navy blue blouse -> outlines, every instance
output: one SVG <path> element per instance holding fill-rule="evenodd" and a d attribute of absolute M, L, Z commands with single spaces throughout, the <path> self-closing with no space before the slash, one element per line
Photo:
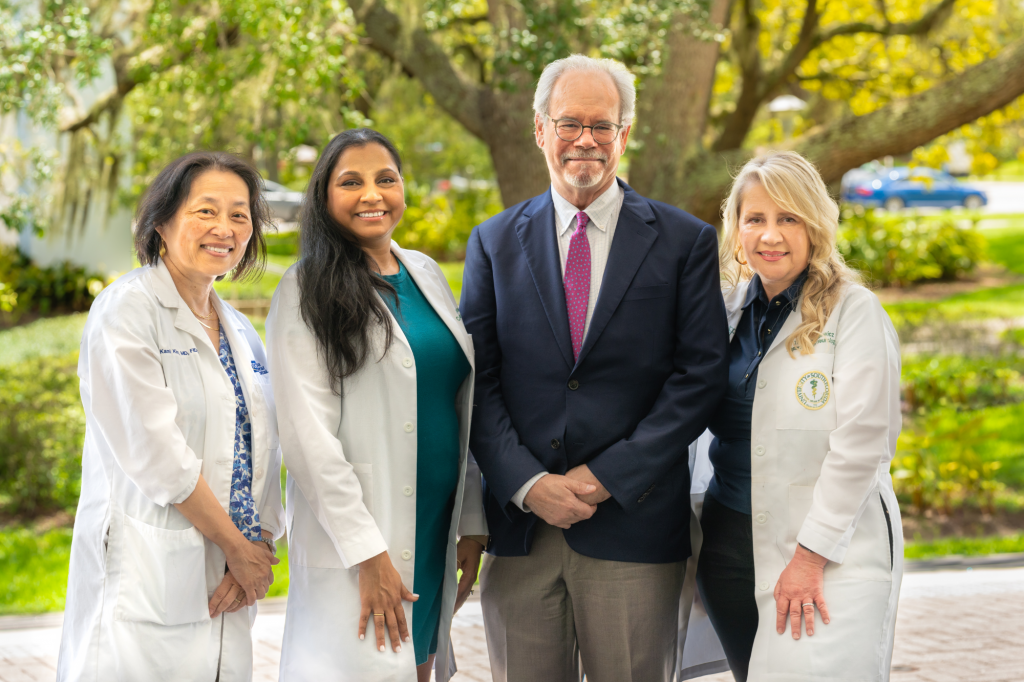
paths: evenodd
<path fill-rule="evenodd" d="M 751 444 L 750 440 L 753 403 L 760 360 L 776 339 L 790 312 L 795 309 L 807 274 L 805 269 L 790 287 L 769 301 L 759 276 L 755 274 L 750 281 L 743 307 L 743 312 L 730 345 L 729 389 L 726 395 L 713 415 L 708 428 L 715 437 L 710 445 L 709 456 L 715 471 L 707 493 L 725 506 L 745 514 L 751 514 Z"/>

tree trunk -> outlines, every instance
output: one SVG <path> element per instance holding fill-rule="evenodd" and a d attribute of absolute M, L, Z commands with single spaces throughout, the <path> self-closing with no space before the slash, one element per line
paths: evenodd
<path fill-rule="evenodd" d="M 532 91 L 511 93 L 489 90 L 484 90 L 481 94 L 480 111 L 485 124 L 483 140 L 488 146 L 504 206 L 510 207 L 546 191 L 550 183 L 548 170 L 542 150 L 537 146 L 533 131 Z"/>
<path fill-rule="evenodd" d="M 642 89 L 638 94 L 637 115 L 632 137 L 641 144 L 642 152 L 631 159 L 629 178 L 631 184 L 639 193 L 654 199 L 674 204 L 680 204 L 682 188 L 685 182 L 685 165 L 679 162 L 700 150 L 705 131 L 719 48 L 717 42 L 700 40 L 692 35 L 689 26 L 693 20 L 681 14 L 673 20 L 673 28 L 665 43 L 665 56 L 661 73 L 644 81 Z M 723 24 L 727 17 L 730 0 L 712 0 L 709 19 L 716 24 Z"/>

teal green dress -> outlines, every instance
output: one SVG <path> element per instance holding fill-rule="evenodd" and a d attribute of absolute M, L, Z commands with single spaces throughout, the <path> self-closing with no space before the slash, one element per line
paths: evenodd
<path fill-rule="evenodd" d="M 426 662 L 429 655 L 436 653 L 448 540 L 459 474 L 459 423 L 456 411 L 456 395 L 471 368 L 460 345 L 419 289 L 400 261 L 398 274 L 383 276 L 397 291 L 398 307 L 392 297 L 385 295 L 384 300 L 396 318 L 410 345 L 414 356 L 417 380 L 417 487 L 414 591 L 420 598 L 413 604 L 412 633 L 417 666 Z"/>

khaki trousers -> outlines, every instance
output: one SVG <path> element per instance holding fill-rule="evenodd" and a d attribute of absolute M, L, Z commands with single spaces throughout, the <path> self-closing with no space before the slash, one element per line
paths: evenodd
<path fill-rule="evenodd" d="M 584 556 L 569 548 L 560 529 L 540 522 L 528 557 L 499 557 L 484 555 L 480 576 L 481 598 L 493 682 L 579 682 L 584 670 L 588 682 L 655 682 L 671 680 L 676 664 L 679 605 L 686 563 L 648 564 L 602 560 Z"/>

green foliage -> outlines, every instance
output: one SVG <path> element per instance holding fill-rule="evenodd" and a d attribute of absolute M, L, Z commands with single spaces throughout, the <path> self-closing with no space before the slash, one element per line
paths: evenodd
<path fill-rule="evenodd" d="M 39 69 L 48 65 L 69 71 L 76 79 L 87 83 L 99 74 L 99 59 L 111 49 L 110 41 L 96 34 L 91 24 L 94 20 L 88 5 L 58 0 L 45 0 L 38 5 L 38 13 L 26 11 L 25 3 L 14 0 L 0 0 L 0 114 L 23 109 L 39 120 L 55 124 L 66 91 L 61 78 L 52 79 L 40 77 Z"/>
<path fill-rule="evenodd" d="M 299 248 L 299 234 L 296 230 L 292 232 L 276 233 L 270 233 L 265 235 L 268 255 L 285 256 L 297 256 Z"/>
<path fill-rule="evenodd" d="M 1024 400 L 1024 380 L 1020 371 L 1024 366 L 1017 357 L 995 357 L 991 356 L 971 357 L 953 356 L 925 356 L 915 357 L 904 363 L 902 370 L 902 398 L 907 410 L 919 412 L 944 407 L 954 407 L 960 409 L 974 409 Z"/>
<path fill-rule="evenodd" d="M 38 533 L 26 528 L 0 528 L 0 615 L 39 613 L 64 610 L 72 536 L 71 528 L 60 528 Z"/>
<path fill-rule="evenodd" d="M 15 249 L 0 247 L 0 322 L 16 323 L 25 313 L 36 313 L 44 315 L 55 313 L 87 310 L 95 296 L 106 286 L 104 279 L 68 262 L 45 268 L 35 265 L 25 256 Z"/>
<path fill-rule="evenodd" d="M 972 273 L 985 254 L 985 239 L 978 230 L 961 228 L 946 214 L 937 217 L 907 216 L 900 214 L 878 214 L 871 210 L 857 206 L 845 208 L 837 240 L 838 249 L 851 266 L 861 271 L 869 281 L 882 286 L 901 286 L 924 280 L 950 280 Z"/>
<path fill-rule="evenodd" d="M 81 459 L 85 429 L 85 416 L 78 396 L 77 352 L 60 358 L 38 358 L 26 360 L 16 365 L 0 367 L 0 510 L 13 514 L 35 515 L 46 511 L 72 508 L 76 505 L 80 489 Z"/>
<path fill-rule="evenodd" d="M 496 189 L 489 185 L 477 186 L 471 185 L 461 190 L 452 189 L 447 192 L 431 192 L 428 187 L 410 182 L 406 185 L 407 207 L 402 220 L 395 232 L 394 238 L 402 247 L 425 252 L 438 259 L 464 258 L 466 244 L 473 227 L 501 211 L 502 205 Z"/>
<path fill-rule="evenodd" d="M 952 555 L 967 556 L 980 556 L 992 554 L 1024 553 L 1024 533 L 1020 534 L 998 537 L 962 538 L 955 537 L 923 542 L 906 543 L 904 558 L 914 560 L 938 558 Z"/>
<path fill-rule="evenodd" d="M 991 512 L 1002 498 L 1015 498 L 1004 477 L 999 475 L 1004 463 L 993 456 L 993 445 L 998 436 L 987 422 L 988 411 L 965 413 L 937 411 L 904 429 L 899 438 L 897 454 L 892 463 L 891 468 L 895 490 L 902 504 L 910 504 L 918 514 L 928 509 L 940 509 L 949 512 L 954 508 L 966 505 L 975 506 Z M 1011 444 L 1019 464 L 1020 442 Z"/>

